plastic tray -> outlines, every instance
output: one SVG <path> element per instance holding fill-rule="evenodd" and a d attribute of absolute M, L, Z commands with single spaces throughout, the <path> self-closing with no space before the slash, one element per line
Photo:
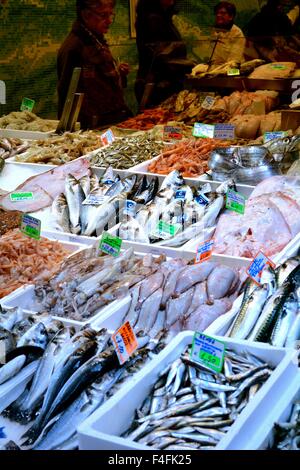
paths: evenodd
<path fill-rule="evenodd" d="M 154 448 L 139 444 L 119 436 L 127 430 L 133 418 L 136 408 L 140 406 L 157 380 L 160 372 L 169 364 L 176 360 L 191 342 L 193 337 L 193 332 L 186 332 L 180 334 L 155 358 L 138 373 L 133 378 L 130 384 L 126 385 L 99 409 L 92 414 L 87 420 L 78 427 L 79 445 L 81 450 L 155 450 Z M 293 380 L 297 372 L 297 365 L 293 361 L 295 355 L 294 351 L 257 344 L 250 344 L 244 341 L 232 340 L 226 340 L 228 346 L 238 352 L 246 350 L 265 360 L 276 368 L 271 376 L 239 416 L 228 432 L 215 449 L 232 449 L 231 443 L 243 428 L 243 424 L 254 418 L 256 411 L 262 400 L 269 400 L 270 406 L 275 404 L 280 395 L 281 387 L 277 387 L 280 383 L 284 385 L 289 381 Z M 248 438 L 248 434 L 245 430 L 244 440 Z M 253 422 L 258 425 L 257 419 Z"/>

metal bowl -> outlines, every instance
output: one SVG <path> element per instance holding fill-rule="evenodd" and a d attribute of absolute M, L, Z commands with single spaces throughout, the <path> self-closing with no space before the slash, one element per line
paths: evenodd
<path fill-rule="evenodd" d="M 255 185 L 259 183 L 265 179 L 273 176 L 282 174 L 279 165 L 261 165 L 256 167 L 242 168 L 237 169 L 235 173 L 235 180 L 241 183 Z"/>
<path fill-rule="evenodd" d="M 238 152 L 242 163 L 242 166 L 251 168 L 256 167 L 263 165 L 272 161 L 272 157 L 269 152 L 265 147 L 259 146 L 245 146 L 239 148 Z"/>
<path fill-rule="evenodd" d="M 208 165 L 211 170 L 219 172 L 234 170 L 237 166 L 238 152 L 241 147 L 239 146 L 233 146 L 225 148 L 217 148 L 212 151 L 209 158 Z"/>

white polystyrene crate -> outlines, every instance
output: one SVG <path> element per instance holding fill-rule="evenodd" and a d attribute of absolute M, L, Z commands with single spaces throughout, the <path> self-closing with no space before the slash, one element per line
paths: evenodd
<path fill-rule="evenodd" d="M 277 386 L 278 387 L 277 400 L 272 400 L 269 395 L 265 395 L 260 401 L 251 417 L 247 417 L 236 431 L 228 446 L 228 450 L 234 450 L 238 449 L 242 446 L 244 450 L 263 450 L 270 449 L 274 442 L 274 423 L 287 421 L 290 417 L 293 403 L 300 400 L 300 373 L 298 372 L 292 381 L 285 382 L 281 381 Z"/>
<path fill-rule="evenodd" d="M 133 419 L 136 410 L 143 402 L 158 379 L 160 373 L 169 364 L 176 360 L 192 341 L 193 337 L 193 332 L 184 332 L 175 337 L 162 352 L 133 377 L 130 383 L 126 385 L 119 391 L 100 408 L 93 413 L 87 420 L 78 427 L 79 443 L 80 450 L 155 450 L 155 448 L 136 443 L 119 436 L 128 429 Z M 231 441 L 246 420 L 253 416 L 262 399 L 267 399 L 275 405 L 281 391 L 281 384 L 285 384 L 296 376 L 297 368 L 294 351 L 281 348 L 274 348 L 267 345 L 217 337 L 221 340 L 225 341 L 228 347 L 238 352 L 247 351 L 266 361 L 275 368 L 271 376 L 261 388 L 252 400 L 242 412 L 225 436 L 215 449 L 230 448 Z"/>

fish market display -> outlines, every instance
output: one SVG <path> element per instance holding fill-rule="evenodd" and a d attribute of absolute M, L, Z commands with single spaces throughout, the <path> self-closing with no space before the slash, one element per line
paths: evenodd
<path fill-rule="evenodd" d="M 132 199 L 135 203 L 144 204 L 135 215 L 128 215 L 118 228 L 118 234 L 122 239 L 144 243 L 152 243 L 163 246 L 179 247 L 194 238 L 206 234 L 205 230 L 214 226 L 220 214 L 225 207 L 227 188 L 234 186 L 231 181 L 226 182 L 219 186 L 216 191 L 212 191 L 210 184 L 205 184 L 198 187 L 192 187 L 185 185 L 180 173 L 175 170 L 166 177 L 157 193 L 153 190 L 156 180 L 149 182 L 145 175 L 141 181 L 140 188 Z M 174 228 L 162 230 L 165 223 Z"/>
<path fill-rule="evenodd" d="M 19 111 L 15 112 L 12 112 L 6 116 L 0 117 L 0 128 L 31 131 L 37 131 L 44 132 L 55 131 L 56 125 L 53 121 L 40 118 L 33 113 L 28 111 Z"/>
<path fill-rule="evenodd" d="M 4 211 L 4 210 L 0 208 L 0 236 L 4 235 L 5 234 L 11 230 L 16 228 L 20 226 L 22 213 L 18 211 Z"/>
<path fill-rule="evenodd" d="M 300 179 L 295 177 L 281 176 L 274 176 L 263 181 L 255 188 L 250 197 L 246 202 L 245 214 L 241 215 L 231 211 L 227 211 L 220 216 L 214 236 L 214 252 L 234 256 L 240 256 L 250 258 L 254 258 L 261 249 L 266 256 L 273 255 L 280 252 L 300 231 Z"/>
<path fill-rule="evenodd" d="M 64 190 L 65 180 L 66 176 L 70 174 L 77 178 L 81 178 L 89 173 L 89 161 L 86 159 L 79 159 L 69 163 L 48 171 L 44 173 L 30 177 L 25 182 L 18 186 L 15 190 L 0 197 L 0 208 L 7 210 L 17 210 L 23 212 L 35 212 L 51 205 L 56 197 Z M 10 193 L 21 192 L 33 192 L 33 200 L 17 201 L 12 202 L 10 199 Z"/>
<path fill-rule="evenodd" d="M 0 238 L 0 280 L 1 284 L 0 293 L 0 298 L 4 297 L 23 285 L 35 282 L 35 280 L 47 278 L 56 270 L 61 262 L 69 253 L 63 248 L 59 242 L 49 240 L 42 237 L 39 241 L 25 236 L 17 229 Z"/>
<path fill-rule="evenodd" d="M 262 276 L 261 285 L 258 286 L 249 280 L 246 283 L 244 294 L 241 306 L 228 332 L 230 337 L 270 343 L 271 345 L 279 347 L 296 347 L 300 339 L 299 291 L 300 285 L 300 257 L 295 257 L 288 260 L 280 266 L 274 271 L 270 269 L 264 271 Z"/>
<path fill-rule="evenodd" d="M 280 131 L 282 126 L 281 121 L 281 112 L 274 111 L 265 115 L 248 114 L 242 115 L 236 115 L 231 118 L 229 122 L 235 126 L 235 133 L 236 137 L 250 140 L 258 138 L 263 135 L 267 132 L 273 132 Z"/>
<path fill-rule="evenodd" d="M 101 150 L 91 158 L 91 162 L 92 166 L 103 167 L 111 166 L 117 169 L 128 169 L 147 160 L 151 159 L 159 154 L 164 147 L 164 144 L 156 141 L 146 136 L 136 136 L 134 137 L 127 137 L 117 140 L 107 148 Z"/>
<path fill-rule="evenodd" d="M 181 141 L 181 142 L 172 146 L 167 150 L 160 154 L 158 158 L 149 164 L 147 171 L 160 174 L 167 174 L 174 170 L 179 170 L 184 177 L 197 177 L 208 171 L 208 161 L 211 151 L 218 147 L 225 147 L 230 145 L 230 141 L 223 141 L 221 144 L 220 140 L 212 139 L 201 139 L 203 138 L 195 139 L 194 138 Z"/>
<path fill-rule="evenodd" d="M 19 162 L 36 163 L 59 165 L 69 162 L 89 153 L 103 146 L 102 145 L 100 134 L 93 131 L 87 131 L 85 132 L 73 132 L 75 133 L 66 132 L 60 136 L 52 136 L 48 139 L 44 140 L 38 140 L 31 142 L 30 147 L 25 154 L 16 156 L 15 160 Z"/>
<path fill-rule="evenodd" d="M 117 127 L 122 128 L 128 129 L 147 130 L 152 129 L 155 125 L 160 124 L 164 124 L 172 119 L 172 113 L 169 111 L 160 107 L 152 109 L 146 110 L 142 113 L 119 124 Z"/>
<path fill-rule="evenodd" d="M 137 178 L 134 174 L 121 180 L 119 176 L 114 176 L 113 168 L 109 167 L 100 180 L 94 175 L 90 177 L 85 176 L 77 180 L 74 176 L 68 175 L 65 182 L 65 192 L 57 196 L 52 205 L 52 212 L 60 228 L 65 232 L 69 232 L 86 236 L 100 235 L 106 226 L 111 227 L 115 226 L 119 221 L 121 209 L 128 197 L 134 198 L 140 186 L 137 182 Z M 149 193 L 150 200 L 155 195 L 158 187 L 158 180 L 153 182 Z"/>
<path fill-rule="evenodd" d="M 188 351 L 162 371 L 157 381 L 140 408 L 136 410 L 136 416 L 128 429 L 122 436 L 129 440 L 160 450 L 213 450 L 229 430 L 252 398 L 272 374 L 272 367 L 258 358 L 246 352 L 242 354 L 227 349 L 225 359 L 224 372 L 219 375 L 194 362 L 189 358 Z"/>
<path fill-rule="evenodd" d="M 19 396 L 9 407 L 2 411 L 5 418 L 23 425 L 30 425 L 20 439 L 20 447 L 25 450 L 30 448 L 34 450 L 72 449 L 78 447 L 76 428 L 83 421 L 108 398 L 120 388 L 137 371 L 152 358 L 154 354 L 160 351 L 164 344 L 158 336 L 155 342 L 141 333 L 137 333 L 138 349 L 124 365 L 120 366 L 115 352 L 110 342 L 110 335 L 105 329 L 97 332 L 90 328 L 83 329 L 76 333 L 72 327 L 65 327 L 59 322 L 46 319 L 35 324 L 21 336 L 12 352 L 14 358 L 5 364 L 0 370 L 0 376 L 11 376 L 10 381 L 15 380 L 22 371 L 22 367 L 31 367 L 25 364 L 30 360 L 35 362 L 34 375 L 24 392 L 20 391 Z"/>
<path fill-rule="evenodd" d="M 284 422 L 274 423 L 274 443 L 272 447 L 273 450 L 300 450 L 300 402 L 298 401 L 293 404 L 291 414 L 288 421 Z"/>
<path fill-rule="evenodd" d="M 29 143 L 19 139 L 13 138 L 1 138 L 0 136 L 0 158 L 5 160 L 5 159 L 13 157 L 27 150 L 30 145 Z"/>
<path fill-rule="evenodd" d="M 184 259 L 170 259 L 162 262 L 154 273 L 131 288 L 131 304 L 123 322 L 129 321 L 132 326 L 143 331 L 153 338 L 163 329 L 168 332 L 168 340 L 178 333 L 185 330 L 204 331 L 217 318 L 229 311 L 237 295 L 240 284 L 238 272 L 233 269 L 211 261 L 200 264 L 188 264 Z"/>

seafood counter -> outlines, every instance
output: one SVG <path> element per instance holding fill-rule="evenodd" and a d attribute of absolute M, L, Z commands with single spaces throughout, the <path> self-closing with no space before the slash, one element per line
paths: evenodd
<path fill-rule="evenodd" d="M 227 449 L 299 449 L 299 416 L 300 382 L 299 367 L 300 209 L 299 136 L 293 131 L 270 140 L 261 138 L 265 133 L 281 130 L 278 93 L 272 92 L 235 92 L 226 97 L 210 94 L 211 106 L 207 107 L 203 93 L 184 91 L 166 101 L 160 108 L 148 110 L 116 127 L 113 142 L 103 146 L 102 131 L 75 132 L 49 136 L 39 140 L 0 137 L 0 346 L 4 345 L 0 350 L 0 450 L 146 449 L 176 451 Z M 195 333 L 225 346 L 219 371 L 193 349 L 196 343 Z M 236 127 L 235 138 L 196 138 L 190 126 L 197 122 L 206 124 L 233 123 Z M 2 117 L 3 127 L 45 131 L 47 124 L 29 112 Z M 20 232 L 20 223 L 25 214 L 37 219 L 41 225 L 40 240 Z M 126 349 L 129 337 L 120 333 L 129 327 L 136 346 L 122 362 L 118 345 L 122 336 Z M 257 254 L 267 258 L 256 279 L 249 267 L 257 266 Z"/>

